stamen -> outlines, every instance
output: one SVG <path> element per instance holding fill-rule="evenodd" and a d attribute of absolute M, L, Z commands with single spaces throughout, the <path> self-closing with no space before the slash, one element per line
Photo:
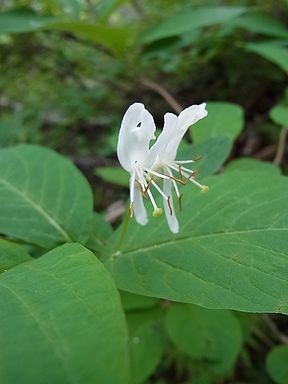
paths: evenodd
<path fill-rule="evenodd" d="M 161 216 L 162 212 L 162 209 L 158 207 L 154 199 L 148 184 L 146 181 L 144 176 L 142 175 L 141 174 L 139 170 L 137 170 L 137 173 L 144 192 L 146 194 L 144 195 L 145 197 L 147 192 L 154 209 L 153 215 L 154 217 L 158 217 Z M 149 181 L 151 180 L 150 184 L 153 181 L 151 177 L 149 180 Z"/>
<path fill-rule="evenodd" d="M 183 173 L 186 178 L 187 176 L 187 182 L 190 181 L 196 185 L 196 186 L 200 188 L 202 192 L 207 192 L 209 191 L 209 187 L 207 185 L 203 185 L 194 179 L 194 175 L 187 175 L 184 171 Z"/>
<path fill-rule="evenodd" d="M 187 171 L 190 173 L 192 173 L 192 174 L 196 172 L 194 170 L 190 170 L 190 169 L 178 166 L 173 163 L 172 163 L 168 165 L 170 168 L 180 173 L 180 171 L 183 176 L 184 172 L 182 172 L 182 170 Z M 181 172 L 180 170 L 181 167 Z"/>
<path fill-rule="evenodd" d="M 176 194 L 178 198 L 180 197 L 180 193 L 176 182 L 173 177 L 173 175 L 171 171 L 168 167 L 165 167 L 165 168 L 167 172 L 171 178 L 174 188 L 176 192 Z"/>
<path fill-rule="evenodd" d="M 153 179 L 151 179 L 151 182 L 152 184 L 163 197 L 165 200 L 168 200 L 169 198 L 161 189 Z"/>
<path fill-rule="evenodd" d="M 196 161 L 194 160 L 185 160 L 181 161 L 174 161 L 174 163 L 179 164 L 186 164 L 193 163 Z"/>
<path fill-rule="evenodd" d="M 148 174 L 150 173 L 160 178 L 167 179 L 171 180 L 169 179 L 171 178 L 167 176 L 154 171 L 149 169 L 144 168 L 144 169 Z"/>

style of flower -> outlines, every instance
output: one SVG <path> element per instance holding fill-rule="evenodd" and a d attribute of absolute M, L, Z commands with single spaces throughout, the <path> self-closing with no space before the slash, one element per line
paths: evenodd
<path fill-rule="evenodd" d="M 186 184 L 189 180 L 203 191 L 207 191 L 208 187 L 200 184 L 195 178 L 195 171 L 186 168 L 186 164 L 194 163 L 197 159 L 191 160 L 176 161 L 177 150 L 182 139 L 189 127 L 207 115 L 206 104 L 194 105 L 184 110 L 177 116 L 172 113 L 166 113 L 164 117 L 164 125 L 163 130 L 154 144 L 150 147 L 151 140 L 156 138 L 154 134 L 156 129 L 153 117 L 145 108 L 143 104 L 139 103 L 134 103 L 129 107 L 124 116 L 120 128 L 117 151 L 119 161 L 123 168 L 130 173 L 130 217 L 134 214 L 137 222 L 144 226 L 148 221 L 147 213 L 143 201 L 143 197 L 149 197 L 153 207 L 153 216 L 158 217 L 162 215 L 162 210 L 157 204 L 153 196 L 151 189 L 152 185 L 158 193 L 163 197 L 165 213 L 170 230 L 174 233 L 179 232 L 179 225 L 175 213 L 172 196 L 172 188 L 174 188 L 179 201 L 179 205 L 181 210 L 181 199 L 182 195 L 179 191 L 177 183 Z M 161 189 L 157 182 L 159 179 L 163 179 L 163 189 Z M 174 177 L 176 171 L 179 177 Z"/>

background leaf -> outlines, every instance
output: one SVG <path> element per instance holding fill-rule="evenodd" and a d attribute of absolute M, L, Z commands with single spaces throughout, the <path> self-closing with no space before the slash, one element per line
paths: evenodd
<path fill-rule="evenodd" d="M 56 20 L 54 17 L 48 16 L 42 16 L 28 10 L 21 11 L 16 11 L 4 12 L 0 13 L 0 34 L 13 33 L 19 33 L 30 32 L 45 28 Z"/>
<path fill-rule="evenodd" d="M 107 47 L 113 51 L 120 53 L 124 51 L 133 39 L 134 34 L 131 28 L 127 27 L 120 28 L 116 28 L 104 25 L 88 24 L 87 22 L 75 21 L 64 21 L 51 24 L 50 28 L 54 30 L 61 30 L 67 32 L 73 33 L 80 38 L 93 42 L 97 44 L 101 44 Z"/>
<path fill-rule="evenodd" d="M 124 384 L 129 383 L 129 374 L 127 341 L 127 331 L 118 293 L 109 274 L 93 254 L 78 244 L 67 244 L 48 253 L 36 260 L 20 265 L 1 275 L 0 280 L 1 299 L 0 304 L 0 345 L 1 349 L 0 362 L 0 382 L 7 384 L 31 384 L 48 383 L 63 384 L 75 382 L 83 383 Z"/>
<path fill-rule="evenodd" d="M 284 46 L 279 45 L 281 44 L 266 42 L 268 43 L 250 43 L 246 44 L 246 49 L 251 52 L 253 52 L 261 56 L 270 61 L 279 67 L 286 73 L 288 72 L 288 49 Z"/>
<path fill-rule="evenodd" d="M 270 112 L 270 116 L 273 121 L 274 122 L 284 127 L 288 127 L 288 107 L 287 107 L 283 105 L 277 105 L 271 109 Z"/>
<path fill-rule="evenodd" d="M 244 123 L 244 118 L 243 109 L 239 106 L 235 104 L 230 103 L 218 102 L 208 102 L 207 105 L 208 116 L 201 120 L 196 124 L 191 127 L 189 131 L 193 142 L 198 143 L 209 139 L 213 137 L 222 136 L 226 136 L 232 140 L 235 140 L 241 131 L 243 127 Z"/>
<path fill-rule="evenodd" d="M 243 7 L 209 6 L 211 7 L 197 7 L 199 8 L 191 7 L 178 11 L 160 22 L 155 26 L 149 29 L 139 38 L 142 43 L 149 43 L 154 42 L 160 39 L 176 36 L 194 31 L 201 28 L 220 23 L 224 23 L 243 13 L 246 9 Z"/>
<path fill-rule="evenodd" d="M 47 248 L 52 247 L 60 243 L 75 240 L 82 242 L 87 240 L 92 217 L 92 193 L 86 180 L 74 165 L 69 161 L 50 150 L 43 147 L 28 145 L 21 145 L 0 150 L 0 160 L 2 172 L 0 178 L 0 204 L 1 208 L 0 225 L 0 232 L 8 236 L 23 240 Z"/>
<path fill-rule="evenodd" d="M 129 173 L 122 168 L 118 167 L 99 167 L 95 169 L 95 174 L 104 180 L 104 181 L 121 186 L 128 187 L 129 185 Z"/>
<path fill-rule="evenodd" d="M 194 188 L 186 187 L 182 213 L 178 215 L 180 222 L 180 234 L 174 235 L 170 234 L 165 219 L 154 219 L 144 228 L 131 221 L 126 240 L 120 250 L 110 251 L 106 248 L 106 264 L 113 276 L 119 288 L 134 293 L 201 305 L 208 308 L 231 309 L 255 312 L 275 312 L 288 313 L 288 283 L 286 277 L 288 241 L 288 201 L 284 192 L 288 187 L 287 177 L 262 173 L 254 176 L 231 172 L 224 175 L 213 177 L 204 182 L 210 186 L 209 194 L 203 194 Z M 116 232 L 115 239 L 120 235 Z"/>
<path fill-rule="evenodd" d="M 287 345 L 279 346 L 272 349 L 268 355 L 266 363 L 267 368 L 268 372 L 274 381 L 278 384 L 286 384 L 288 381 L 288 367 L 287 363 L 288 359 L 288 347 Z"/>
<path fill-rule="evenodd" d="M 133 383 L 138 384 L 142 383 L 153 373 L 160 361 L 163 353 L 164 339 L 163 335 L 160 329 L 161 312 L 158 310 L 149 310 L 151 311 L 146 311 L 131 313 L 127 314 L 127 319 L 130 335 L 130 340 L 131 362 L 133 377 Z"/>
<path fill-rule="evenodd" d="M 166 318 L 166 329 L 172 341 L 180 351 L 195 359 L 203 360 L 207 362 L 207 369 L 218 375 L 231 371 L 240 352 L 242 344 L 242 336 L 240 324 L 237 318 L 231 312 L 222 310 L 209 310 L 196 306 L 184 304 L 172 304 L 168 311 Z"/>
<path fill-rule="evenodd" d="M 288 38 L 288 31 L 286 27 L 280 22 L 276 19 L 267 14 L 253 12 L 249 12 L 231 21 L 231 25 L 238 27 L 243 28 L 251 32 L 271 36 L 282 38 Z"/>
<path fill-rule="evenodd" d="M 229 155 L 232 147 L 232 141 L 227 137 L 219 136 L 221 137 L 214 137 L 205 141 L 196 144 L 190 145 L 186 145 L 182 146 L 177 156 L 177 160 L 184 160 L 191 159 L 199 157 L 199 160 L 196 161 L 193 168 L 197 169 L 199 172 L 199 179 L 215 174 L 221 167 Z"/>
<path fill-rule="evenodd" d="M 101 253 L 109 238 L 112 234 L 113 233 L 113 229 L 109 223 L 105 221 L 104 217 L 98 213 L 94 212 L 93 215 L 92 227 L 91 228 L 90 235 L 85 245 L 95 253 L 99 254 Z"/>
<path fill-rule="evenodd" d="M 10 242 L 3 239 L 0 239 L 0 273 L 6 271 L 11 268 L 12 268 L 17 265 L 25 262 L 33 260 L 33 259 L 23 247 L 19 245 Z"/>

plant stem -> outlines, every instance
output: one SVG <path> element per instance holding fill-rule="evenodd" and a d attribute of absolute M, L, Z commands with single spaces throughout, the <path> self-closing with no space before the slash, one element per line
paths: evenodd
<path fill-rule="evenodd" d="M 130 216 L 130 210 L 131 209 L 127 208 L 126 212 L 123 218 L 122 224 L 121 225 L 121 229 L 119 237 L 114 249 L 113 255 L 116 256 L 117 251 L 119 251 L 125 238 L 129 222 Z"/>

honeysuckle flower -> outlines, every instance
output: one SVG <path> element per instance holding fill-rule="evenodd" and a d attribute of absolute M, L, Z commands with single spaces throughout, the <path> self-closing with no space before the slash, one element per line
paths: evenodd
<path fill-rule="evenodd" d="M 131 218 L 135 214 L 136 221 L 141 225 L 145 225 L 148 221 L 147 213 L 142 199 L 148 195 L 153 207 L 153 216 L 157 217 L 162 215 L 162 209 L 158 207 L 151 190 L 152 185 L 163 198 L 165 213 L 170 230 L 174 233 L 179 232 L 179 225 L 175 214 L 172 197 L 172 188 L 174 188 L 181 208 L 181 199 L 182 195 L 179 191 L 177 183 L 186 184 L 189 180 L 204 191 L 208 190 L 208 187 L 202 185 L 195 180 L 195 172 L 183 165 L 194 163 L 195 159 L 179 161 L 175 160 L 179 145 L 188 128 L 193 124 L 207 115 L 205 108 L 206 104 L 194 105 L 184 110 L 177 116 L 171 113 L 164 114 L 164 129 L 154 144 L 150 149 L 150 141 L 156 138 L 154 134 L 156 129 L 153 117 L 145 108 L 143 104 L 139 103 L 134 103 L 128 109 L 123 118 L 120 129 L 117 150 L 119 161 L 123 168 L 130 173 L 130 214 Z M 158 179 L 163 179 L 163 190 L 157 183 Z M 174 176 L 175 172 L 179 173 L 179 177 Z"/>
<path fill-rule="evenodd" d="M 166 113 L 164 116 L 164 125 L 163 130 L 156 142 L 151 149 L 151 157 L 155 159 L 152 169 L 154 169 L 162 171 L 163 175 L 170 177 L 170 179 L 165 177 L 163 184 L 163 191 L 165 195 L 170 197 L 170 199 L 164 198 L 164 205 L 167 221 L 172 232 L 177 233 L 179 230 L 179 225 L 175 214 L 172 197 L 172 187 L 174 187 L 181 209 L 181 199 L 182 195 L 179 191 L 177 184 L 177 182 L 183 183 L 183 176 L 186 177 L 186 181 L 191 181 L 204 192 L 208 191 L 208 187 L 195 180 L 195 172 L 186 167 L 186 164 L 194 163 L 196 159 L 176 161 L 177 150 L 183 137 L 190 126 L 194 124 L 201 119 L 207 116 L 206 105 L 207 104 L 203 103 L 199 105 L 193 105 L 185 109 L 177 116 L 172 113 Z M 176 171 L 179 175 L 179 179 L 175 178 L 173 173 Z"/>

